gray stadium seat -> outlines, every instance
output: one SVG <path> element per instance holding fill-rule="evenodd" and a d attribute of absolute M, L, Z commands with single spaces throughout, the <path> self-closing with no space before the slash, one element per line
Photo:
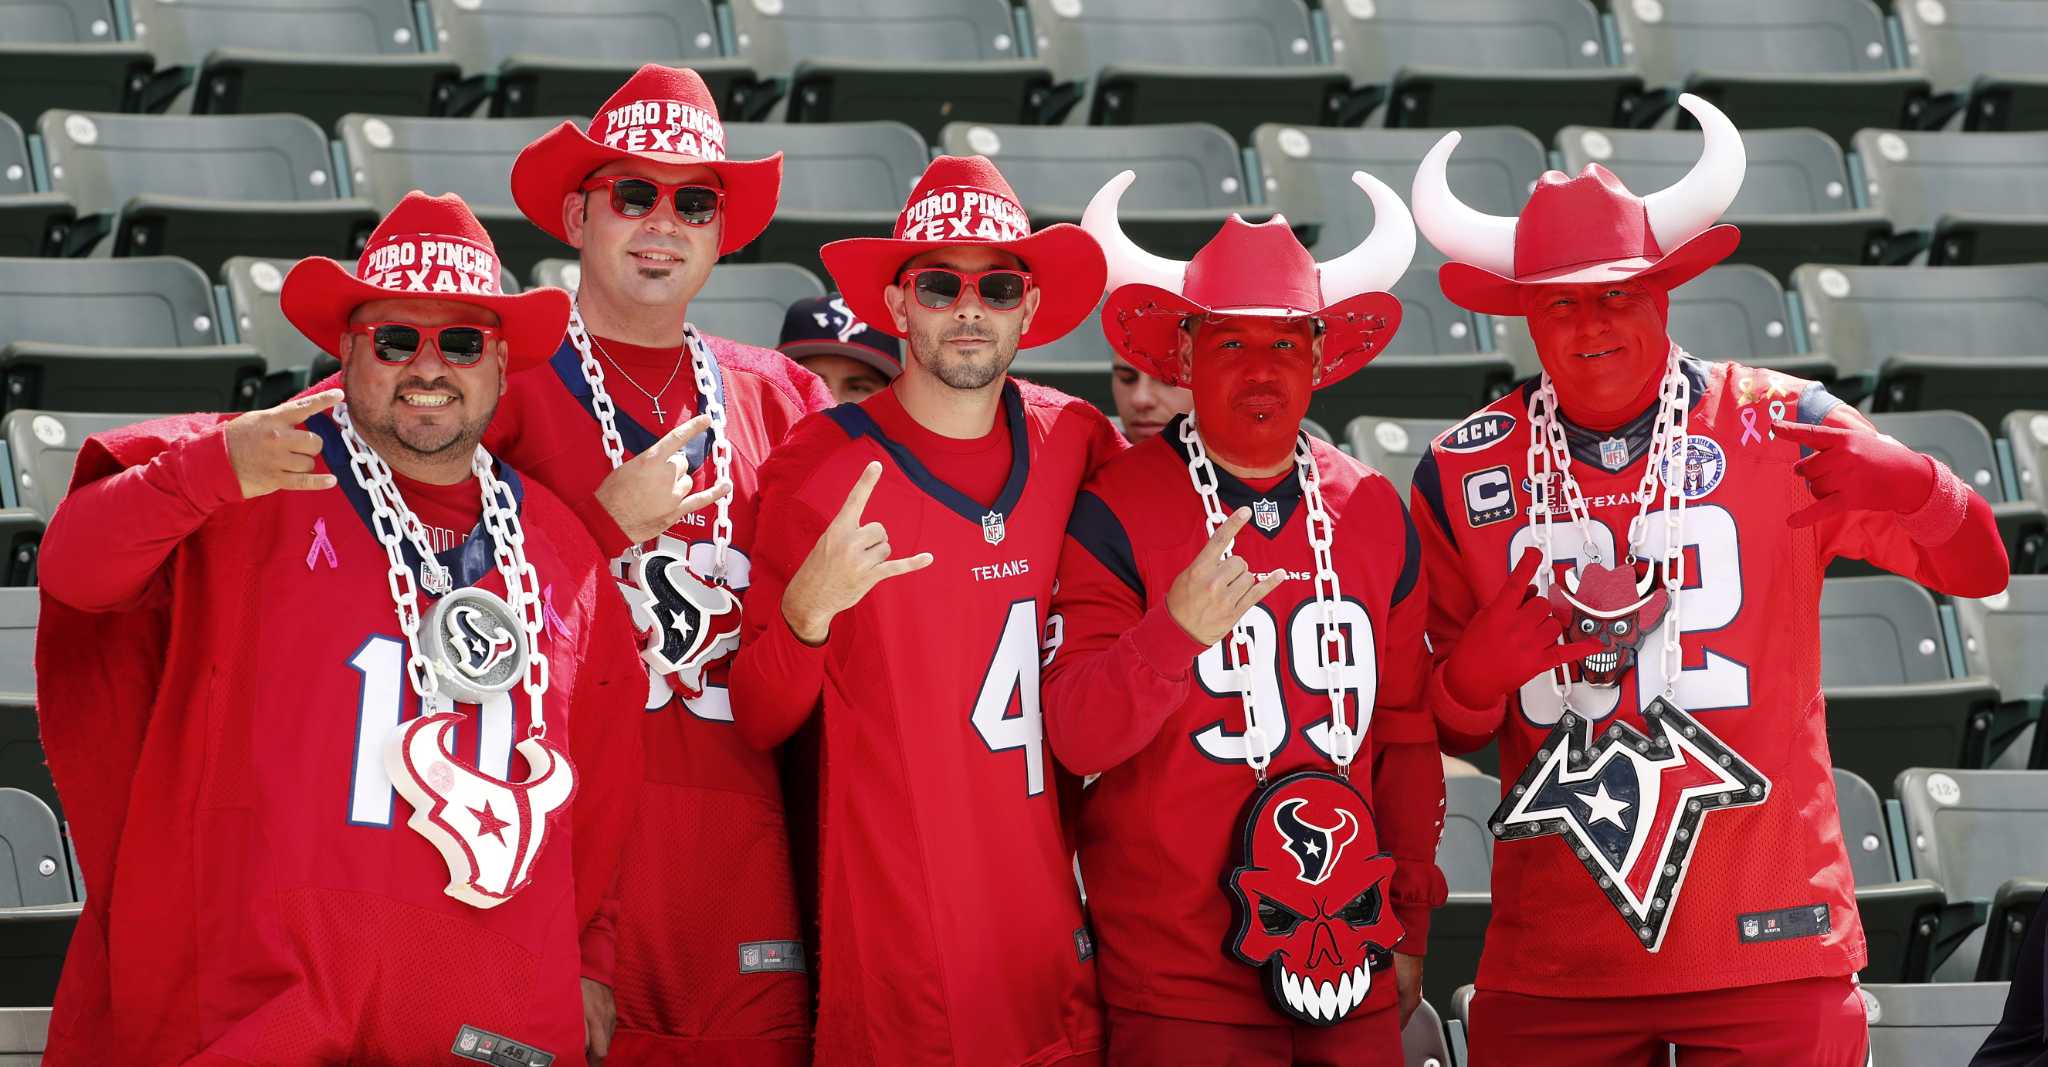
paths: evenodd
<path fill-rule="evenodd" d="M 2048 76 L 2042 72 L 2042 55 L 2048 51 L 2048 8 L 2038 3 L 2015 3 L 2008 0 L 1917 0 L 1893 5 L 1901 25 L 1909 63 L 1926 70 L 1936 89 L 1961 96 L 1965 130 L 2048 129 Z"/>
<path fill-rule="evenodd" d="M 1402 1033 L 1403 1056 L 1407 1067 L 1452 1067 L 1451 1053 L 1445 1034 L 1444 1022 L 1433 1006 L 1425 1001 L 1420 1003 Z"/>
<path fill-rule="evenodd" d="M 44 1008 L 53 1002 L 62 961 L 82 906 L 76 903 L 0 909 L 0 1007 Z"/>
<path fill-rule="evenodd" d="M 551 287 L 562 288 L 574 294 L 580 280 L 580 264 L 574 259 L 545 259 L 534 264 L 527 278 L 533 287 Z"/>
<path fill-rule="evenodd" d="M 0 433 L 6 440 L 22 505 L 47 520 L 66 496 L 78 450 L 87 437 L 140 422 L 150 417 L 143 415 L 82 413 L 17 409 L 0 419 Z M 0 694 L 15 688 L 0 674 Z"/>
<path fill-rule="evenodd" d="M 1452 419 L 1399 418 L 1364 415 L 1354 418 L 1346 425 L 1345 440 L 1360 460 L 1390 479 L 1406 499 L 1416 466 L 1434 438 L 1453 423 Z"/>
<path fill-rule="evenodd" d="M 1897 880 L 1897 874 L 1881 800 L 1869 782 L 1851 771 L 1836 766 L 1832 773 L 1844 842 L 1857 886 L 1875 885 Z"/>
<path fill-rule="evenodd" d="M 1125 233 L 1147 250 L 1176 259 L 1189 260 L 1233 212 L 1257 223 L 1273 216 L 1274 209 L 1249 205 L 1240 150 L 1229 134 L 1215 126 L 1199 123 L 1114 127 L 999 126 L 950 122 L 942 130 L 938 148 L 945 155 L 985 155 L 994 160 L 1012 185 L 1036 227 L 1061 222 L 1078 223 L 1088 202 L 1104 183 L 1126 168 L 1139 176 L 1120 204 L 1118 220 Z"/>
<path fill-rule="evenodd" d="M 279 296 L 284 278 L 296 261 L 237 256 L 223 263 L 221 275 L 228 293 L 228 309 L 235 317 L 235 326 L 241 342 L 256 348 L 271 373 L 307 367 L 324 352 L 285 319 L 279 306 Z"/>
<path fill-rule="evenodd" d="M 1042 62 L 1026 58 L 1012 8 L 1003 0 L 779 0 L 775 3 L 728 4 L 738 50 L 761 74 L 787 80 L 786 117 L 792 122 L 851 122 L 887 120 L 906 122 L 931 141 L 948 120 L 1009 123 L 1040 121 L 1053 99 L 1052 74 Z"/>
<path fill-rule="evenodd" d="M 815 274 L 788 263 L 761 264 L 727 264 L 714 269 L 702 290 L 689 304 L 688 317 L 693 324 L 714 335 L 765 348 L 776 348 L 786 311 L 791 303 L 824 295 L 828 289 Z"/>
<path fill-rule="evenodd" d="M 1806 312 L 1809 338 L 1839 361 L 1844 373 L 1876 377 L 1871 400 L 1876 410 L 1956 409 L 1969 413 L 1990 427 L 2015 408 L 2048 406 L 2048 264 L 1973 267 L 1867 267 L 1804 265 L 1793 276 Z"/>
<path fill-rule="evenodd" d="M 60 254 L 76 213 L 75 206 L 62 194 L 36 191 L 33 168 L 21 128 L 11 117 L 0 113 L 0 256 L 48 256 Z M 5 62 L 4 53 L 0 53 L 0 64 Z"/>
<path fill-rule="evenodd" d="M 39 594 L 37 590 L 25 588 L 0 588 L 0 693 L 16 696 L 32 696 L 35 692 L 34 641 L 39 609 Z"/>
<path fill-rule="evenodd" d="M 2015 573 L 2027 574 L 2040 570 L 2048 537 L 2048 515 L 2039 504 L 2015 497 L 1999 473 L 1999 463 L 1990 434 L 1980 422 L 1961 412 L 1949 411 L 1884 412 L 1871 417 L 1879 430 L 1945 463 L 1991 504 Z"/>
<path fill-rule="evenodd" d="M 1403 314 L 1400 329 L 1385 350 L 1390 355 L 1445 353 L 1473 353 L 1482 350 L 1482 317 L 1455 305 L 1442 292 L 1435 266 L 1412 266 L 1394 286 L 1392 292 L 1402 302 Z"/>
<path fill-rule="evenodd" d="M 352 260 L 377 218 L 371 206 L 359 199 L 338 199 L 327 138 L 310 120 L 294 115 L 187 116 L 107 114 L 51 111 L 39 119 L 53 189 L 71 195 L 82 215 L 100 215 L 101 229 L 89 234 L 83 222 L 73 230 L 73 250 L 82 250 L 88 239 L 113 228 L 112 252 L 118 256 L 176 254 L 210 271 L 231 255 L 288 257 L 321 254 Z"/>
<path fill-rule="evenodd" d="M 0 786 L 0 909 L 61 904 L 76 899 L 71 883 L 68 856 L 59 822 L 49 807 L 34 795 L 23 790 Z"/>
<path fill-rule="evenodd" d="M 2029 133 L 1943 133 L 1859 130 L 1854 141 L 1867 179 L 1870 202 L 1880 207 L 1899 231 L 1913 231 L 1916 240 L 1910 252 L 1925 247 L 1930 264 L 1994 264 L 2038 261 L 2048 243 L 2048 183 L 2040 179 L 2048 164 L 2048 131 Z M 1836 262 L 1840 259 L 1815 257 L 1815 262 Z"/>
<path fill-rule="evenodd" d="M 2032 738 L 2011 732 L 2016 724 L 2036 721 L 2048 690 L 2048 657 L 2041 654 L 2048 646 L 2048 575 L 2015 574 L 2004 592 L 1982 599 L 1955 598 L 1951 600 L 1963 646 L 1963 656 L 1967 671 L 1993 679 L 2005 701 L 1999 725 L 2005 729 L 1994 730 L 1987 750 L 2000 768 L 2048 768 L 2048 748 L 2039 743 L 2038 731 Z M 2010 743 L 2001 759 L 1997 750 Z"/>
<path fill-rule="evenodd" d="M 785 155 L 781 192 L 774 218 L 764 233 L 732 257 L 744 262 L 788 262 L 801 266 L 822 278 L 827 276 L 817 251 L 826 242 L 848 237 L 890 235 L 905 200 L 930 159 L 929 149 L 916 131 L 896 121 L 855 123 L 763 124 L 730 123 L 726 125 L 728 154 L 735 159 L 761 158 L 781 150 Z"/>
<path fill-rule="evenodd" d="M 347 114 L 337 124 L 355 192 L 381 212 L 387 212 L 410 191 L 418 189 L 434 195 L 452 192 L 461 196 L 490 234 L 504 267 L 522 274 L 541 257 L 573 255 L 573 249 L 534 226 L 513 203 L 507 178 L 514 160 L 523 147 L 560 123 L 561 117 L 496 119 L 416 118 Z"/>
<path fill-rule="evenodd" d="M 1917 766 L 1900 773 L 1895 788 L 1903 809 L 1916 872 L 1940 883 L 1952 899 L 1977 902 L 1986 914 L 2000 887 L 2015 878 L 2048 878 L 2048 836 L 2040 832 L 2048 820 L 2048 774 L 2032 771 L 1988 770 L 1935 770 Z M 1953 955 L 1936 963 L 1935 978 L 1939 981 L 1968 981 L 1975 975 L 1983 936 L 1981 929 L 1957 940 Z"/>
<path fill-rule="evenodd" d="M 250 401 L 262 367 L 254 352 L 243 346 L 222 344 L 208 282 L 190 263 L 168 257 L 125 260 L 0 259 L 0 338 L 12 339 L 0 352 L 0 373 L 6 381 L 5 408 L 44 407 L 66 410 L 192 411 L 233 409 Z"/>
<path fill-rule="evenodd" d="M 1898 872 L 1882 803 L 1872 786 L 1858 774 L 1835 767 L 1833 777 L 1844 844 L 1854 873 L 1857 905 L 1865 931 L 1869 961 L 1860 975 L 1864 981 L 1927 980 L 1931 957 L 1947 900 L 1941 886 L 1929 879 L 1902 880 Z"/>
<path fill-rule="evenodd" d="M 2048 507 L 2048 411 L 2030 410 L 2017 410 L 2008 414 L 2003 421 L 2003 440 L 1999 443 L 2009 451 L 2014 467 L 2016 488 L 2019 495 Z"/>
<path fill-rule="evenodd" d="M 1746 129 L 1742 137 L 1748 162 L 1738 196 L 1721 220 L 1741 228 L 1741 242 L 1730 261 L 1764 266 L 1782 283 L 1797 265 L 1807 262 L 1877 262 L 1892 228 L 1882 212 L 1857 206 L 1843 149 L 1819 129 Z M 1557 143 L 1567 173 L 1578 174 L 1587 163 L 1598 163 L 1615 173 L 1633 190 L 1646 194 L 1672 185 L 1689 171 L 1700 156 L 1701 136 L 1696 130 L 1633 130 L 1568 127 L 1558 134 Z"/>
<path fill-rule="evenodd" d="M 1874 1067 L 1912 1067 L 1966 1064 L 2000 1019 L 2009 984 L 2000 982 L 1930 984 L 1865 984 L 1861 988 L 1870 1027 L 1870 1061 Z"/>
<path fill-rule="evenodd" d="M 288 112 L 306 116 L 325 131 L 342 113 L 436 114 L 449 102 L 461 72 L 446 56 L 422 54 L 412 4 L 398 0 L 122 0 L 132 16 L 133 38 L 147 45 L 167 69 L 150 89 L 150 96 L 167 100 L 175 89 L 194 114 Z"/>
<path fill-rule="evenodd" d="M 1615 68 L 1608 60 L 1598 11 L 1590 0 L 1375 0 L 1369 3 L 1324 3 L 1323 9 L 1331 27 L 1333 56 L 1355 81 L 1374 90 L 1354 103 L 1355 112 L 1385 92 L 1384 126 L 1451 127 L 1472 124 L 1510 124 L 1527 129 L 1546 140 L 1567 123 L 1610 124 L 1628 122 L 1644 83 L 1634 71 Z"/>
<path fill-rule="evenodd" d="M 1940 763 L 1959 767 L 1984 765 L 1984 738 L 1971 729 L 1978 714 L 1995 708 L 2000 697 L 1988 678 L 1952 676 L 1938 609 L 1926 590 L 1895 574 L 1825 580 L 1820 603 L 1822 683 L 1825 694 L 1829 746 L 1835 766 L 1853 771 L 1871 782 L 1890 781 L 1905 767 Z"/>
<path fill-rule="evenodd" d="M 1980 981 L 2011 981 L 2019 966 L 2019 954 L 2031 923 L 2036 919 L 2044 894 L 2048 892 L 2048 880 L 2034 877 L 2009 880 L 2001 885 L 1994 898 L 1985 928 L 1985 938 L 1976 976 Z"/>
<path fill-rule="evenodd" d="M 35 709 L 34 636 L 39 607 L 39 593 L 33 588 L 12 587 L 0 589 L 0 785 L 26 791 L 41 799 L 52 811 L 61 813 L 40 742 Z"/>
<path fill-rule="evenodd" d="M 1062 78 L 1089 82 L 1085 119 L 1095 126 L 1197 121 L 1212 122 L 1248 144 L 1253 128 L 1263 122 L 1328 124 L 1340 120 L 1350 90 L 1344 74 L 1318 57 L 1316 29 L 1302 0 L 1184 0 L 1170 5 L 1141 0 L 1027 0 L 1039 52 Z"/>
<path fill-rule="evenodd" d="M 1800 126 L 1818 127 L 1844 145 L 1859 128 L 1912 126 L 1924 107 L 1930 87 L 1920 73 L 1893 69 L 1884 16 L 1870 0 L 1658 0 L 1610 4 L 1622 45 L 1622 62 L 1635 64 L 1652 87 L 1682 88 L 1711 100 L 1745 130 Z"/>
<path fill-rule="evenodd" d="M 1444 828 L 1436 852 L 1436 861 L 1452 891 L 1490 892 L 1493 837 L 1488 826 L 1488 820 L 1501 801 L 1501 781 L 1493 776 L 1481 774 L 1447 777 Z"/>
<path fill-rule="evenodd" d="M 38 1062 L 46 1046 L 51 1008 L 0 1008 L 0 1063 L 13 1067 L 32 1067 Z"/>
<path fill-rule="evenodd" d="M 31 121 L 50 107 L 118 111 L 134 104 L 156 65 L 147 50 L 133 41 L 124 41 L 109 0 L 0 0 L 0 93 L 0 111 Z"/>
<path fill-rule="evenodd" d="M 745 61 L 721 58 L 719 29 L 711 0 L 581 0 L 573 5 L 550 0 L 429 0 L 439 50 L 473 76 L 452 111 L 465 111 L 488 92 L 491 114 L 502 116 L 590 115 L 645 62 L 691 67 L 704 77 L 725 118 L 735 118 L 735 91 L 753 91 L 756 80 Z"/>
<path fill-rule="evenodd" d="M 1105 412 L 1116 411 L 1111 390 L 1113 352 L 1100 325 L 1101 306 L 1097 311 L 1065 336 L 1049 344 L 1019 350 L 1011 374 L 1052 387 L 1089 402 Z"/>

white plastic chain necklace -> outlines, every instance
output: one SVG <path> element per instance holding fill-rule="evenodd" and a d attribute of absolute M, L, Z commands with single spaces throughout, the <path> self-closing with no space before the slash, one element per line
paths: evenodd
<path fill-rule="evenodd" d="M 407 675 L 424 708 L 440 688 L 437 665 L 426 655 L 419 640 L 420 612 L 413 574 L 403 559 L 401 531 L 417 530 L 421 525 L 400 494 L 388 464 L 362 440 L 353 427 L 345 401 L 330 411 L 350 456 L 352 474 L 371 499 L 373 531 L 389 557 L 388 581 L 399 624 L 408 646 Z M 510 487 L 495 476 L 492 459 L 480 445 L 474 451 L 471 467 L 481 486 L 484 525 L 492 540 L 494 558 L 525 636 L 526 660 L 522 684 L 530 705 L 530 737 L 546 737 L 542 698 L 549 684 L 549 664 L 538 648 L 543 619 L 536 572 L 524 555 L 524 534 Z M 425 567 L 437 567 L 432 551 L 421 551 Z"/>
<path fill-rule="evenodd" d="M 1314 560 L 1313 587 L 1322 622 L 1318 653 L 1331 706 L 1329 733 L 1330 755 L 1341 776 L 1348 777 L 1350 765 L 1360 746 L 1360 736 L 1350 728 L 1345 713 L 1345 692 L 1335 666 L 1343 647 L 1344 636 L 1336 620 L 1335 605 L 1342 600 L 1341 584 L 1330 557 L 1335 528 L 1320 491 L 1320 477 L 1305 433 L 1297 433 L 1294 458 L 1307 512 L 1308 537 Z M 1244 711 L 1245 758 L 1259 783 L 1265 783 L 1271 756 L 1264 730 L 1254 711 L 1250 673 L 1253 636 L 1241 616 L 1221 649 L 1225 668 L 1236 678 Z M 1179 426 L 1179 439 L 1189 452 L 1188 470 L 1204 510 L 1207 535 L 1212 537 L 1228 518 L 1220 502 L 1218 471 L 1209 458 L 1191 412 Z M 1224 545 L 1223 557 L 1232 555 L 1232 546 Z M 1361 708 L 1361 719 L 1370 712 Z"/>
<path fill-rule="evenodd" d="M 1686 502 L 1684 488 L 1691 383 L 1680 366 L 1685 353 L 1674 343 L 1659 388 L 1659 404 L 1636 497 L 1639 507 L 1629 523 L 1624 557 L 1609 564 L 1632 567 L 1644 553 L 1651 501 L 1661 496 L 1667 536 L 1663 558 L 1663 585 L 1669 599 L 1662 627 L 1663 697 L 1672 701 L 1681 665 L 1678 596 L 1684 583 L 1683 518 Z M 1545 373 L 1529 403 L 1530 440 L 1527 453 L 1532 525 L 1543 562 L 1537 573 L 1538 595 L 1547 596 L 1552 579 L 1552 481 L 1558 484 L 1570 517 L 1580 533 L 1586 560 L 1601 562 L 1587 506 L 1571 468 L 1573 464 L 1551 377 Z M 1569 709 L 1571 684 L 1559 669 L 1546 676 L 1565 706 Z"/>
<path fill-rule="evenodd" d="M 693 325 L 685 323 L 685 346 L 689 349 L 697 390 L 709 415 L 714 484 L 729 483 L 732 451 L 713 358 Z M 573 304 L 567 332 L 579 355 L 582 374 L 592 393 L 592 406 L 601 428 L 601 444 L 614 470 L 624 463 L 624 445 L 617 427 L 616 407 L 605 386 L 603 369 L 594 355 L 591 338 L 581 318 L 579 305 Z M 730 493 L 717 500 L 712 534 L 714 578 L 722 585 L 727 582 L 727 557 L 733 529 L 730 517 Z M 635 545 L 627 551 L 629 560 L 638 561 L 642 546 Z"/>

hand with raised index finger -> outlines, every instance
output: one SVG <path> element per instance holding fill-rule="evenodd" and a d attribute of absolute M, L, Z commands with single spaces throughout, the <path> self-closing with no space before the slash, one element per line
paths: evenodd
<path fill-rule="evenodd" d="M 862 515 L 882 472 L 882 463 L 872 460 L 858 477 L 842 505 L 785 588 L 782 604 L 785 619 L 799 639 L 814 646 L 824 643 L 836 615 L 857 605 L 874 586 L 885 580 L 922 569 L 934 560 L 928 551 L 893 559 L 886 529 L 880 522 L 862 522 Z"/>
<path fill-rule="evenodd" d="M 1859 510 L 1911 513 L 1927 503 L 1936 479 L 1935 461 L 1876 431 L 1774 420 L 1773 432 L 1813 451 L 1792 465 L 1793 473 L 1805 480 L 1816 502 L 1788 516 L 1787 524 L 1794 528 L 1806 528 L 1833 516 Z"/>
<path fill-rule="evenodd" d="M 338 484 L 332 474 L 313 473 L 323 445 L 320 436 L 301 427 L 305 419 L 332 408 L 344 399 L 343 390 L 336 388 L 289 400 L 272 408 L 243 413 L 227 423 L 224 432 L 229 457 L 244 499 L 253 499 L 281 490 L 304 491 L 326 489 Z"/>
<path fill-rule="evenodd" d="M 1258 603 L 1288 578 L 1285 569 L 1280 567 L 1260 578 L 1252 574 L 1243 556 L 1223 554 L 1250 519 L 1250 509 L 1240 507 L 1224 521 L 1170 586 L 1166 600 L 1167 611 L 1189 636 L 1206 647 L 1223 639 L 1251 606 Z"/>
<path fill-rule="evenodd" d="M 1560 645 L 1563 628 L 1549 601 L 1535 592 L 1534 580 L 1543 558 L 1536 548 L 1528 548 L 1499 590 L 1469 621 L 1444 667 L 1443 683 L 1449 695 L 1469 708 L 1486 708 L 1498 703 L 1530 680 L 1604 649 L 1600 639 L 1587 639 Z"/>
<path fill-rule="evenodd" d="M 684 449 L 711 425 L 710 415 L 698 415 L 667 432 L 654 445 L 623 463 L 605 478 L 594 495 L 623 531 L 635 544 L 651 540 L 685 517 L 731 492 L 731 485 L 722 481 L 693 494 Z"/>

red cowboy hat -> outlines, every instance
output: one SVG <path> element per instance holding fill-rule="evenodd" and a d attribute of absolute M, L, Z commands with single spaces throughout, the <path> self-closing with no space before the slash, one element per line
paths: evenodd
<path fill-rule="evenodd" d="M 1417 173 L 1412 191 L 1415 222 L 1427 238 L 1451 260 L 1438 271 L 1444 294 L 1461 307 L 1488 315 L 1522 316 L 1518 289 L 1531 285 L 1642 280 L 1667 290 L 1691 279 L 1732 253 L 1740 238 L 1736 227 L 1714 224 L 1737 195 L 1747 159 L 1739 132 L 1719 110 L 1697 96 L 1685 93 L 1678 102 L 1698 120 L 1704 134 L 1703 155 L 1687 175 L 1665 190 L 1638 198 L 1604 167 L 1590 163 L 1576 179 L 1554 170 L 1541 176 L 1519 218 L 1496 217 L 1468 208 L 1449 191 L 1445 166 L 1460 134 L 1449 132 L 1429 151 Z"/>
<path fill-rule="evenodd" d="M 854 316 L 883 332 L 900 338 L 882 292 L 895 283 L 905 262 L 923 252 L 949 247 L 984 246 L 1011 252 L 1023 261 L 1042 300 L 1031 325 L 1019 341 L 1020 347 L 1043 345 L 1064 336 L 1089 316 L 1104 289 L 1105 267 L 1102 252 L 1087 233 L 1072 224 L 1056 224 L 1034 231 L 1008 182 L 987 158 L 941 156 L 930 163 L 902 210 L 891 238 L 848 238 L 824 245 L 820 254 Z"/>
<path fill-rule="evenodd" d="M 1102 311 L 1102 328 L 1113 349 L 1134 367 L 1172 386 L 1189 386 L 1193 370 L 1180 358 L 1179 335 L 1187 316 L 1210 314 L 1319 319 L 1323 329 L 1323 361 L 1317 389 L 1357 371 L 1381 352 L 1394 336 L 1401 318 L 1401 303 L 1387 291 L 1408 267 L 1414 251 L 1414 228 L 1406 207 L 1392 190 L 1363 171 L 1351 176 L 1374 204 L 1375 228 L 1354 250 L 1320 265 L 1300 243 L 1282 215 L 1255 226 L 1235 215 L 1185 264 L 1144 252 L 1124 235 L 1117 220 L 1118 202 L 1136 176 L 1128 169 L 1104 184 L 1087 207 L 1081 224 L 1104 249 L 1112 288 Z"/>
<path fill-rule="evenodd" d="M 340 343 L 352 312 L 363 303 L 384 299 L 435 299 L 471 305 L 496 313 L 508 353 L 508 373 L 538 364 L 553 356 L 568 326 L 570 295 L 559 288 L 541 287 L 513 296 L 499 291 L 500 263 L 489 235 L 460 197 L 450 194 L 433 198 L 417 190 L 408 193 L 380 223 L 369 239 L 353 273 L 337 261 L 323 257 L 309 257 L 292 266 L 280 291 L 280 308 L 288 320 L 319 347 L 340 360 L 346 350 Z"/>
<path fill-rule="evenodd" d="M 514 201 L 533 224 L 560 240 L 567 241 L 562 220 L 562 198 L 578 190 L 594 171 L 617 160 L 641 160 L 657 164 L 706 166 L 716 175 L 725 193 L 719 255 L 726 255 L 750 243 L 769 223 L 778 200 L 782 153 L 758 161 L 727 160 L 725 131 L 712 94 L 695 71 L 650 64 L 642 66 L 595 114 L 588 134 L 568 120 L 528 145 L 516 159 L 509 178 Z"/>

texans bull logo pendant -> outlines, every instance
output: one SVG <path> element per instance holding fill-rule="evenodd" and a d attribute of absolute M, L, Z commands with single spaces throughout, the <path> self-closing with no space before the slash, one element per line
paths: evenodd
<path fill-rule="evenodd" d="M 385 763 L 391 782 L 414 810 L 407 824 L 438 849 L 451 872 L 445 894 L 479 909 L 499 906 L 529 883 L 536 862 L 559 817 L 566 812 L 575 791 L 575 773 L 566 752 L 543 737 L 531 736 L 514 746 L 530 770 L 525 781 L 511 782 L 484 774 L 452 754 L 454 727 L 467 716 L 451 713 L 417 716 L 398 727 L 385 749 Z"/>
<path fill-rule="evenodd" d="M 739 646 L 740 603 L 729 588 L 704 582 L 691 569 L 684 555 L 664 548 L 644 552 L 635 568 L 633 605 L 636 622 L 648 631 L 642 653 L 643 660 L 657 673 L 668 676 L 673 685 L 692 698 L 703 694 L 707 669 Z"/>

